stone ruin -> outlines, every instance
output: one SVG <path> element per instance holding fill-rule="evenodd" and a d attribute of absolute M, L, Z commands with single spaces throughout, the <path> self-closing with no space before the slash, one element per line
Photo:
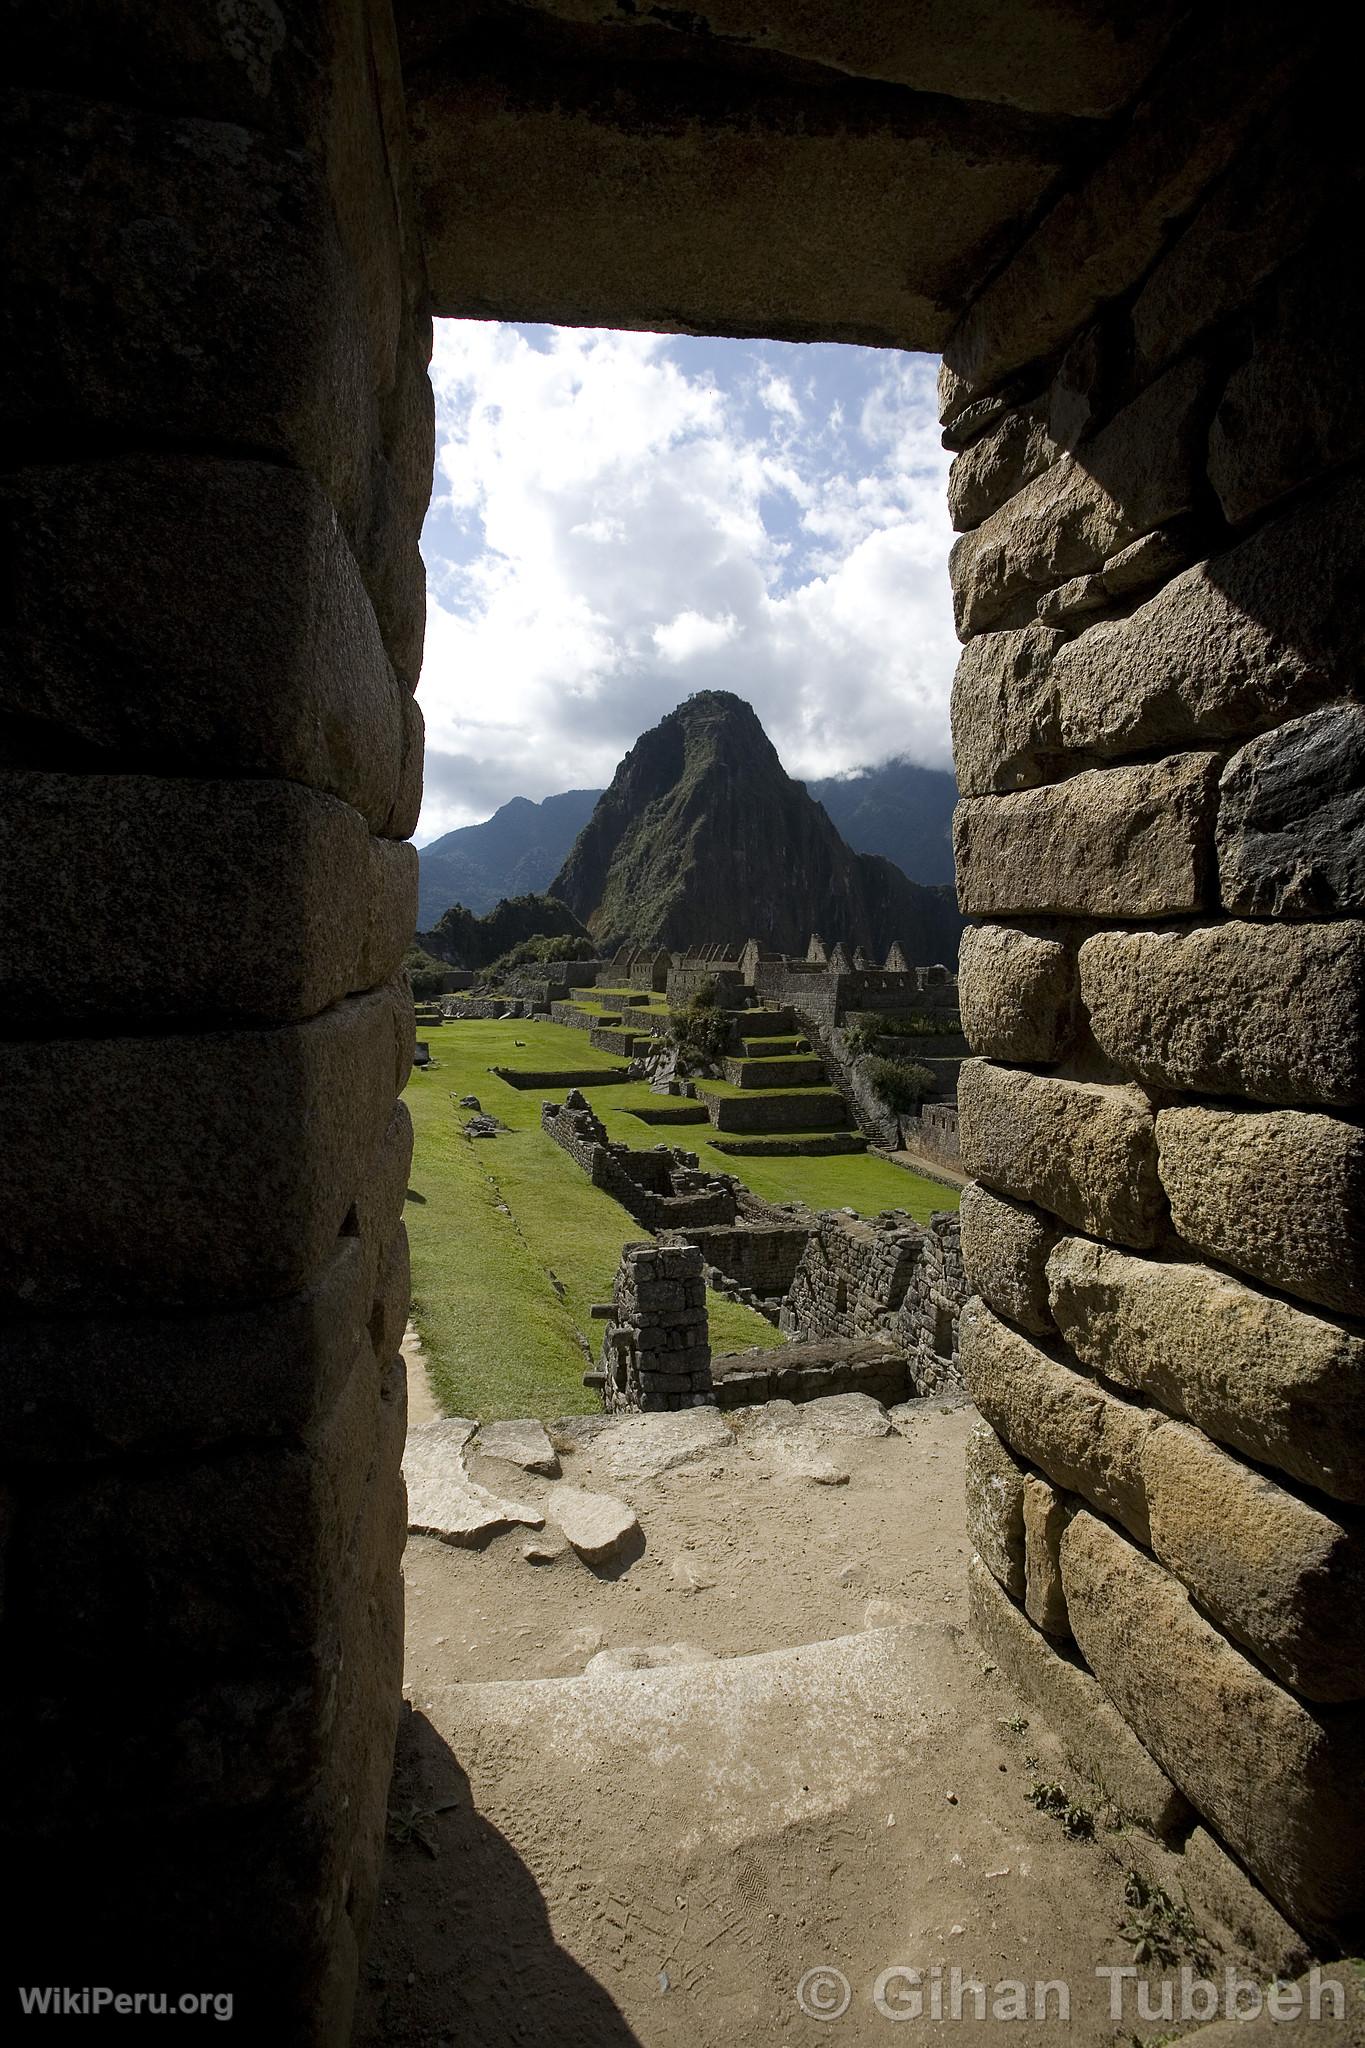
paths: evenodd
<path fill-rule="evenodd" d="M 887 1212 L 872 1222 L 833 1210 L 817 1217 L 781 1308 L 779 1326 L 794 1341 L 875 1339 L 894 1348 L 906 1363 L 907 1395 L 922 1396 L 962 1386 L 957 1323 L 967 1294 L 956 1214 L 940 1213 L 922 1226 L 902 1212 Z"/>
<path fill-rule="evenodd" d="M 4 1411 L 6 1850 L 25 1880 L 6 1932 L 32 1981 L 156 1981 L 170 1954 L 193 1982 L 241 1984 L 284 2042 L 344 2043 L 376 1889 L 401 1673 L 405 1084 L 414 1031 L 400 966 L 413 927 L 424 583 L 418 540 L 432 475 L 431 314 L 743 333 L 940 351 L 960 660 L 953 705 L 963 1022 L 980 1058 L 959 1080 L 967 1280 L 960 1353 L 1003 1484 L 975 1488 L 977 1625 L 1041 1717 L 1149 1824 L 1327 1947 L 1353 1940 L 1365 1877 L 1361 1826 L 1362 1189 L 1361 456 L 1354 82 L 1330 16 L 1261 1 L 1131 11 L 1078 7 L 637 9 L 590 21 L 566 0 L 481 12 L 362 0 L 281 0 L 258 38 L 231 8 L 19 3 L 5 49 L 15 100 L 4 360 L 6 855 L 0 1360 Z"/>
<path fill-rule="evenodd" d="M 644 1150 L 609 1139 L 605 1126 L 577 1088 L 568 1090 L 562 1104 L 542 1103 L 541 1129 L 565 1149 L 596 1186 L 619 1202 L 639 1225 L 650 1230 L 733 1223 L 738 1211 L 737 1183 L 732 1178 L 701 1171 L 697 1154 L 662 1144 Z"/>
<path fill-rule="evenodd" d="M 708 1405 L 714 1401 L 702 1256 L 694 1246 L 628 1245 L 623 1249 L 603 1338 L 600 1373 L 603 1403 L 607 1411 L 634 1410 L 648 1412 Z"/>

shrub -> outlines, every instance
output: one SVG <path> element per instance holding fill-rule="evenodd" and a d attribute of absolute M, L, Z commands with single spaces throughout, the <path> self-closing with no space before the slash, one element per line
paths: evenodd
<path fill-rule="evenodd" d="M 718 1000 L 718 987 L 714 978 L 709 978 L 699 985 L 692 999 L 691 1008 L 709 1010 L 715 1008 Z"/>
<path fill-rule="evenodd" d="M 450 967 L 415 945 L 409 948 L 403 963 L 413 997 L 420 1001 L 432 1001 L 451 988 L 456 978 Z"/>
<path fill-rule="evenodd" d="M 898 1113 L 909 1114 L 919 1109 L 926 1097 L 934 1092 L 936 1084 L 932 1072 L 920 1064 L 870 1056 L 863 1061 L 860 1071 L 888 1107 Z"/>
<path fill-rule="evenodd" d="M 710 1002 L 701 1002 L 700 995 L 684 1008 L 674 1011 L 669 1022 L 669 1038 L 681 1062 L 688 1068 L 708 1068 L 716 1066 L 725 1055 L 730 1037 L 730 1018 L 715 1007 L 715 993 L 713 984 Z"/>
<path fill-rule="evenodd" d="M 846 1049 L 855 1057 L 874 1050 L 878 1040 L 885 1037 L 935 1037 L 960 1031 L 960 1021 L 956 1014 L 941 1012 L 936 1014 L 910 1013 L 905 1015 L 869 1014 L 862 1016 L 847 1029 L 845 1036 Z"/>

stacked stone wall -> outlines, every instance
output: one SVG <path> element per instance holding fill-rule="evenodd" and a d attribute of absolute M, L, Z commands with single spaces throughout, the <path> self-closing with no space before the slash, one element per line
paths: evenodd
<path fill-rule="evenodd" d="M 965 1294 L 956 1215 L 938 1214 L 925 1227 L 900 1212 L 888 1212 L 873 1222 L 831 1210 L 816 1218 L 780 1312 L 779 1327 L 797 1342 L 875 1338 L 893 1346 L 906 1363 L 910 1388 L 919 1395 L 962 1384 L 958 1355 L 958 1320 Z"/>
<path fill-rule="evenodd" d="M 1057 203 L 966 314 L 946 352 L 941 388 L 952 471 L 954 605 L 964 648 L 953 696 L 958 896 L 974 920 L 961 952 L 962 1021 L 978 1056 L 960 1074 L 963 1254 L 976 1298 L 961 1317 L 966 1382 L 988 1424 L 970 1474 L 977 1623 L 1098 1777 L 1128 1773 L 1141 1818 L 1178 1838 L 1195 1812 L 1298 1927 L 1323 1943 L 1351 1937 L 1365 1883 L 1359 1804 L 1365 1719 L 1362 1382 L 1365 1348 L 1362 972 L 1365 962 L 1365 710 L 1360 705 L 1365 428 L 1355 364 L 1362 304 L 1360 238 L 1346 229 L 1360 173 L 1335 161 L 1344 106 L 1269 10 L 1251 10 L 1241 40 L 1201 27 L 1218 55 L 1216 120 L 1191 62 L 1167 70 L 1078 191 Z"/>
<path fill-rule="evenodd" d="M 604 1334 L 601 1361 L 604 1406 L 610 1411 L 645 1411 L 675 1410 L 714 1402 L 702 1254 L 691 1245 L 648 1246 L 626 1245 L 614 1284 L 610 1318 Z"/>
<path fill-rule="evenodd" d="M 729 1177 L 701 1174 L 696 1154 L 663 1145 L 648 1149 L 634 1149 L 609 1139 L 604 1125 L 578 1090 L 570 1088 L 562 1105 L 549 1102 L 542 1104 L 541 1129 L 570 1154 L 595 1185 L 621 1204 L 640 1226 L 652 1231 L 733 1224 L 737 1213 L 736 1185 Z"/>
<path fill-rule="evenodd" d="M 388 8 L 322 0 L 304 9 L 161 8 L 19 9 L 9 48 L 8 286 L 3 341 L 5 595 L 0 725 L 4 741 L 0 1255 L 0 1494 L 6 1500 L 3 1831 L 10 1867 L 24 1871 L 2 1937 L 35 1982 L 230 1986 L 247 2033 L 298 2042 L 344 2040 L 377 1877 L 400 1683 L 406 1249 L 401 1216 L 412 1133 L 399 1096 L 413 1054 L 413 1019 L 400 968 L 414 923 L 423 721 L 413 699 L 423 640 L 424 576 L 417 545 L 433 467 L 429 343 L 418 243 L 406 222 L 407 139 Z"/>

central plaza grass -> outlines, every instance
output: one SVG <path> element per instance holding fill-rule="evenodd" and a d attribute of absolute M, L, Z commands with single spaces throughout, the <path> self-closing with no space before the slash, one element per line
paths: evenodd
<path fill-rule="evenodd" d="M 590 1412 L 600 1405 L 581 1377 L 600 1346 L 601 1328 L 590 1316 L 592 1303 L 608 1300 L 622 1245 L 648 1236 L 615 1201 L 593 1187 L 572 1159 L 539 1129 L 541 1100 L 565 1092 L 551 1083 L 519 1090 L 489 1072 L 493 1065 L 545 1072 L 619 1069 L 619 1059 L 588 1045 L 585 1033 L 548 1022 L 521 1019 L 453 1021 L 425 1032 L 436 1067 L 412 1074 L 405 1096 L 415 1127 L 414 1157 L 405 1212 L 412 1249 L 413 1316 L 427 1352 L 438 1397 L 449 1411 L 485 1418 Z M 903 1208 L 918 1217 L 956 1205 L 956 1193 L 871 1157 L 795 1158 L 728 1157 L 706 1143 L 709 1126 L 647 1126 L 629 1112 L 632 1105 L 661 1105 L 645 1084 L 583 1085 L 612 1137 L 639 1148 L 667 1141 L 698 1153 L 702 1167 L 737 1175 L 765 1199 L 823 1207 Z M 782 1341 L 767 1320 L 735 1302 L 709 1297 L 712 1348 L 718 1353 Z M 466 1140 L 457 1098 L 470 1093 L 508 1128 L 493 1140 Z"/>

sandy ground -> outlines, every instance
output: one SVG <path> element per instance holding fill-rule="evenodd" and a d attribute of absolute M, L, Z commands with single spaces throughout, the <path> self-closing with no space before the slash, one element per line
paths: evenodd
<path fill-rule="evenodd" d="M 875 1990 L 889 1966 L 922 1971 L 923 2029 L 939 1990 L 943 2027 L 964 2044 L 1000 2038 L 1000 2017 L 977 2022 L 970 1989 L 952 2020 L 953 1969 L 1009 2004 L 1003 1984 L 1025 1984 L 1032 2041 L 1131 2046 L 1167 2032 L 1129 2008 L 1116 2023 L 1099 1967 L 1130 1963 L 1122 1889 L 1126 1837 L 1073 1840 L 1027 1800 L 1033 1779 L 1067 1775 L 1045 1737 L 1019 1725 L 1018 1703 L 965 1629 L 962 1452 L 975 1412 L 926 1404 L 893 1436 L 824 1440 L 847 1484 L 788 1477 L 761 1427 L 693 1464 L 632 1481 L 611 1470 L 610 1436 L 561 1453 L 565 1479 L 630 1501 L 644 1538 L 631 1562 L 592 1571 L 569 1549 L 549 1564 L 526 1561 L 524 1528 L 473 1552 L 414 1536 L 407 1551 L 407 1693 L 380 1906 L 357 2040 L 369 2048 L 423 2044 L 770 2048 L 807 2040 L 882 2041 L 916 1989 L 904 1974 Z M 555 1483 L 492 1460 L 473 1461 L 480 1482 L 534 1506 Z M 1070 1983 L 1070 2022 L 1034 2019 L 1036 1979 Z M 586 1669 L 601 1652 L 647 1650 L 647 1669 Z M 414 1373 L 414 1419 L 433 1413 Z"/>

